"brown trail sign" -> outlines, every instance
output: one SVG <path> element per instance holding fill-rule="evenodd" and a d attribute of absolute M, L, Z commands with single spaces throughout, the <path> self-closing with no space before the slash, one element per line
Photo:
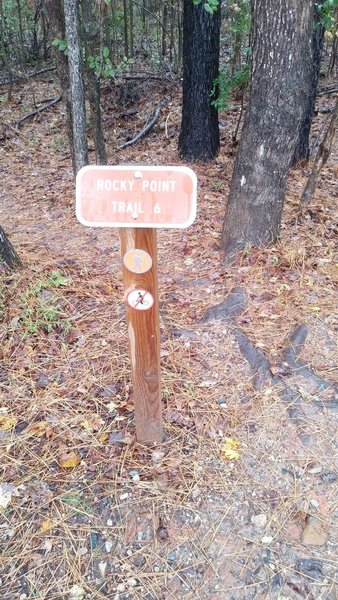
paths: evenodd
<path fill-rule="evenodd" d="M 160 369 L 160 347 L 158 293 L 156 228 L 186 228 L 194 221 L 196 214 L 197 180 L 194 172 L 187 167 L 147 166 L 86 166 L 78 172 L 76 186 L 76 216 L 83 225 L 101 227 L 118 227 L 120 236 L 123 277 L 130 348 L 132 378 L 134 391 L 136 435 L 138 441 L 162 441 L 162 431 Z"/>

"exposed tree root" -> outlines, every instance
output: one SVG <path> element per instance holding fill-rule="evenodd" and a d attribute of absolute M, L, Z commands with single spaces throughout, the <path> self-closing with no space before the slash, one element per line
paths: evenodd
<path fill-rule="evenodd" d="M 284 381 L 286 377 L 294 375 L 300 375 L 315 384 L 317 393 L 329 390 L 333 393 L 326 399 L 320 399 L 312 394 L 311 399 L 317 405 L 332 409 L 338 408 L 338 402 L 337 398 L 338 390 L 333 384 L 315 374 L 299 357 L 304 345 L 308 333 L 308 329 L 306 325 L 302 324 L 297 327 L 290 337 L 290 343 L 284 352 L 283 357 L 283 365 L 288 364 L 289 370 L 281 369 L 282 375 L 272 375 L 270 362 L 263 351 L 255 347 L 245 334 L 238 329 L 235 329 L 234 333 L 240 349 L 243 355 L 249 363 L 254 375 L 254 387 L 257 389 L 262 389 L 268 384 L 277 385 Z M 283 401 L 297 403 L 301 396 L 292 388 L 283 386 L 280 395 Z M 295 417 L 294 412 L 290 416 Z"/>

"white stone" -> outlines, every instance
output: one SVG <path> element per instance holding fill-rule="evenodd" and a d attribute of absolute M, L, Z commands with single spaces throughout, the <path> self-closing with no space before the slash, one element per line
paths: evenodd
<path fill-rule="evenodd" d="M 251 522 L 257 527 L 261 528 L 265 527 L 265 526 L 267 522 L 267 515 L 262 513 L 258 514 L 251 517 Z"/>

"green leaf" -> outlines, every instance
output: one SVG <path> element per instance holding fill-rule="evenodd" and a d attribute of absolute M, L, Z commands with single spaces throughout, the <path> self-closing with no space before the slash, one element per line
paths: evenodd
<path fill-rule="evenodd" d="M 206 3 L 204 4 L 204 8 L 209 14 L 213 14 L 214 13 L 214 9 L 209 5 L 211 4 Z"/>
<path fill-rule="evenodd" d="M 102 54 L 104 58 L 108 58 L 109 56 L 109 51 L 108 47 L 103 47 L 102 52 Z"/>

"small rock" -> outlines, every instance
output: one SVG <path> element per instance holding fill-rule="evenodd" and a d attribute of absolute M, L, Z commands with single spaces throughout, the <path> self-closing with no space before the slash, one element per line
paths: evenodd
<path fill-rule="evenodd" d="M 107 553 L 110 553 L 111 549 L 112 551 L 113 545 L 113 541 L 109 540 L 106 540 L 105 544 L 105 548 Z"/>
<path fill-rule="evenodd" d="M 317 474 L 321 473 L 323 469 L 322 466 L 318 465 L 319 466 L 314 465 L 309 468 L 308 469 L 308 473 L 313 474 Z"/>
<path fill-rule="evenodd" d="M 101 577 L 104 578 L 105 576 L 106 571 L 107 567 L 107 563 L 102 561 L 100 561 L 98 565 L 98 567 Z"/>
<path fill-rule="evenodd" d="M 132 587 L 138 586 L 137 585 L 138 583 L 136 579 L 134 578 L 129 578 L 127 581 L 128 585 Z"/>
<path fill-rule="evenodd" d="M 43 373 L 40 373 L 36 382 L 36 388 L 41 389 L 47 388 L 51 381 L 47 375 Z"/>
<path fill-rule="evenodd" d="M 121 499 L 119 500 L 123 500 L 122 501 L 127 499 L 129 496 L 129 494 L 128 493 L 124 493 L 122 494 L 121 494 L 119 498 Z"/>
<path fill-rule="evenodd" d="M 140 480 L 140 476 L 137 470 L 131 470 L 129 473 L 129 475 L 134 482 L 139 482 Z"/>
<path fill-rule="evenodd" d="M 84 598 L 85 592 L 83 588 L 82 587 L 78 585 L 74 585 L 70 590 L 69 598 L 72 600 L 81 600 Z"/>
<path fill-rule="evenodd" d="M 113 523 L 112 519 L 108 518 L 110 519 L 107 519 L 107 526 L 111 527 L 112 525 L 113 527 Z"/>
<path fill-rule="evenodd" d="M 151 456 L 154 463 L 158 463 L 162 460 L 165 455 L 164 451 L 156 450 L 154 451 L 153 451 Z"/>
<path fill-rule="evenodd" d="M 323 579 L 323 561 L 316 559 L 299 559 L 296 565 L 296 569 L 315 579 Z"/>
<path fill-rule="evenodd" d="M 265 527 L 265 526 L 267 522 L 267 515 L 262 513 L 258 514 L 251 517 L 251 522 L 257 527 L 261 528 Z"/>
<path fill-rule="evenodd" d="M 305 527 L 302 532 L 301 539 L 302 543 L 313 546 L 322 546 L 327 542 L 328 538 L 328 534 L 324 527 L 323 523 L 317 517 L 313 516 L 308 516 Z"/>
<path fill-rule="evenodd" d="M 124 441 L 125 437 L 124 433 L 123 433 L 120 431 L 116 432 L 112 432 L 109 437 L 108 443 L 111 445 L 116 443 L 120 443 Z"/>
<path fill-rule="evenodd" d="M 269 544 L 273 541 L 273 537 L 271 536 L 265 536 L 261 539 L 261 543 L 265 544 Z"/>
<path fill-rule="evenodd" d="M 125 584 L 123 583 L 119 583 L 121 584 L 118 584 L 116 589 L 118 593 L 119 592 L 124 592 L 125 590 Z"/>
<path fill-rule="evenodd" d="M 322 474 L 321 479 L 323 482 L 332 483 L 336 481 L 338 477 L 338 474 L 334 472 L 326 472 Z"/>

